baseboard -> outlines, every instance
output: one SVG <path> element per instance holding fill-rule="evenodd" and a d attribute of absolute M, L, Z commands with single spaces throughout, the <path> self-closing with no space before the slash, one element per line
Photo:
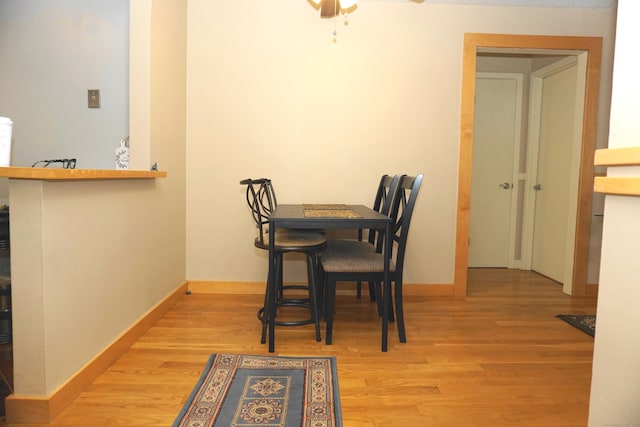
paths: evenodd
<path fill-rule="evenodd" d="M 599 285 L 597 284 L 587 284 L 585 287 L 585 296 L 590 297 L 597 297 L 598 295 L 599 289 Z"/>
<path fill-rule="evenodd" d="M 202 281 L 190 281 L 188 284 L 189 292 L 196 294 L 234 294 L 257 295 L 263 295 L 265 290 L 265 282 L 234 282 Z M 408 296 L 453 296 L 454 288 L 453 284 L 403 284 L 403 295 Z M 338 287 L 338 293 L 352 293 L 352 289 L 345 287 Z"/>
<path fill-rule="evenodd" d="M 5 401 L 7 423 L 22 423 L 47 424 L 59 414 L 87 387 L 115 361 L 123 354 L 185 294 L 189 286 L 185 281 L 173 292 L 149 311 L 137 322 L 78 371 L 64 384 L 60 386 L 57 390 L 47 397 L 19 396 L 9 395 Z"/>
<path fill-rule="evenodd" d="M 198 294 L 216 294 L 263 295 L 265 291 L 265 282 L 238 282 L 216 281 L 188 281 L 188 288 L 191 293 Z"/>

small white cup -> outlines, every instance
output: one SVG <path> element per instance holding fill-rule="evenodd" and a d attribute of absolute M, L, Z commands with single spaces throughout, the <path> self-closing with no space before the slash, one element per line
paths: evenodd
<path fill-rule="evenodd" d="M 0 167 L 6 166 L 10 166 L 11 152 L 12 130 L 12 126 L 13 122 L 8 118 L 4 117 L 0 117 Z"/>

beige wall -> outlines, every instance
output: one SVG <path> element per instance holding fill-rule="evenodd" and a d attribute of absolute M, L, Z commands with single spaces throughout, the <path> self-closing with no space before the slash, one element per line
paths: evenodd
<path fill-rule="evenodd" d="M 274 179 L 280 202 L 340 202 L 372 204 L 377 180 L 382 173 L 425 173 L 424 185 L 416 206 L 407 252 L 406 283 L 447 284 L 453 283 L 463 34 L 467 32 L 604 36 L 600 128 L 605 129 L 597 144 L 605 146 L 615 15 L 613 9 L 589 9 L 506 7 L 375 1 L 362 2 L 345 27 L 339 19 L 337 43 L 332 43 L 334 21 L 322 19 L 305 0 L 278 5 L 246 0 L 190 0 L 189 9 L 187 76 L 187 280 L 263 281 L 266 274 L 266 255 L 253 248 L 251 222 L 238 181 L 246 177 L 268 176 Z"/>
<path fill-rule="evenodd" d="M 592 389 L 590 402 L 589 427 L 614 426 L 640 426 L 640 408 L 637 403 L 640 393 L 640 311 L 638 305 L 640 294 L 638 267 L 640 260 L 640 198 L 607 195 L 605 201 L 602 256 L 593 367 Z M 614 69 L 611 113 L 610 148 L 634 147 L 640 145 L 640 84 L 637 77 L 637 43 L 640 33 L 636 20 L 640 13 L 640 3 L 634 0 L 618 0 L 618 23 Z M 640 177 L 640 167 L 609 167 L 608 176 L 621 176 Z"/>
<path fill-rule="evenodd" d="M 12 282 L 14 322 L 14 396 L 50 396 L 75 373 L 181 285 L 185 278 L 185 109 L 186 1 L 155 0 L 150 14 L 139 16 L 149 22 L 146 48 L 153 74 L 147 69 L 132 69 L 139 85 L 150 85 L 146 88 L 132 87 L 132 93 L 148 93 L 147 102 L 150 121 L 138 118 L 146 111 L 132 111 L 132 120 L 141 131 L 151 136 L 150 155 L 167 173 L 167 177 L 149 180 L 119 180 L 72 182 L 10 181 L 12 253 Z"/>
<path fill-rule="evenodd" d="M 183 209 L 164 209 L 160 207 L 180 201 L 172 194 L 174 185 L 169 177 L 165 179 L 128 181 L 51 182 L 10 180 L 12 251 L 12 281 L 14 328 L 14 396 L 48 396 L 78 370 L 134 324 L 146 313 L 180 285 L 184 277 L 184 231 L 178 226 L 184 217 Z"/>

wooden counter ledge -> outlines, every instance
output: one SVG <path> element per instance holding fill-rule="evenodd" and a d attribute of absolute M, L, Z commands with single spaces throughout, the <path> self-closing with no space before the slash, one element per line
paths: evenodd
<path fill-rule="evenodd" d="M 148 179 L 166 177 L 167 171 L 154 171 L 130 170 L 86 169 L 37 168 L 23 167 L 0 167 L 0 177 L 15 179 L 40 180 L 47 181 L 93 180 L 132 179 Z"/>
<path fill-rule="evenodd" d="M 594 191 L 601 193 L 615 195 L 636 196 L 640 196 L 640 177 L 634 176 L 597 176 L 594 180 Z M 617 167 L 640 166 L 640 147 L 620 147 L 622 148 L 600 149 L 595 151 L 594 163 L 596 166 Z"/>

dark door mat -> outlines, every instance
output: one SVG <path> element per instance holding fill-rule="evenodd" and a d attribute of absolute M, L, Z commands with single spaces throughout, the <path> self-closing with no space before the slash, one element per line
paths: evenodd
<path fill-rule="evenodd" d="M 584 332 L 593 337 L 595 336 L 595 331 L 596 315 L 570 315 L 562 314 L 555 316 L 561 319 L 578 329 Z"/>

